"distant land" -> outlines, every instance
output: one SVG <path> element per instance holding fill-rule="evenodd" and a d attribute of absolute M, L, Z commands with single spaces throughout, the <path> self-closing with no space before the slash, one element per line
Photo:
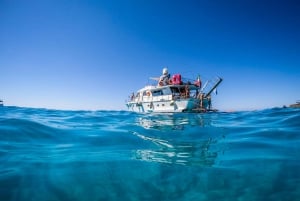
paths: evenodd
<path fill-rule="evenodd" d="M 294 104 L 292 104 L 288 107 L 295 108 L 300 108 L 300 101 L 298 101 Z"/>

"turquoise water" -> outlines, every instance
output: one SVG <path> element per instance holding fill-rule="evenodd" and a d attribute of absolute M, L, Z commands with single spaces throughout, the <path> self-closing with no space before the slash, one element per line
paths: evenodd
<path fill-rule="evenodd" d="M 167 114 L 151 115 L 139 114 L 122 111 L 67 111 L 10 107 L 2 107 L 0 113 L 0 201 L 14 201 L 79 201 L 128 200 L 132 201 L 147 200 L 189 200 L 203 200 L 207 201 L 226 200 L 252 201 L 256 200 L 291 201 L 300 200 L 300 109 L 279 108 L 249 112 L 193 114 Z"/>

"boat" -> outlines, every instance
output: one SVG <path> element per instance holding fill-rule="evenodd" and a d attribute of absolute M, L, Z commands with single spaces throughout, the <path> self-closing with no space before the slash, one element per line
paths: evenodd
<path fill-rule="evenodd" d="M 187 112 L 191 113 L 196 112 L 201 112 L 218 111 L 212 108 L 212 94 L 223 80 L 221 77 L 218 77 L 213 80 L 209 80 L 202 86 L 201 81 L 199 75 L 195 80 L 191 79 L 182 78 L 180 74 L 174 74 L 171 78 L 165 67 L 163 70 L 163 75 L 159 78 L 149 78 L 158 82 L 156 84 L 148 85 L 138 90 L 135 94 L 133 93 L 126 102 L 126 105 L 129 111 L 144 113 L 180 113 Z M 165 83 L 163 83 L 163 78 L 166 78 L 167 78 Z"/>
<path fill-rule="evenodd" d="M 4 106 L 3 100 L 0 99 L 0 107 L 3 106 Z"/>

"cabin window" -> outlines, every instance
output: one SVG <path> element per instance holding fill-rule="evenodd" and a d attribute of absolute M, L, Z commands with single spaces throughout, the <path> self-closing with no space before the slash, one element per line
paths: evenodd
<path fill-rule="evenodd" d="M 171 87 L 172 94 L 175 96 L 178 95 L 179 97 L 180 93 L 179 88 L 175 87 Z"/>
<path fill-rule="evenodd" d="M 173 93 L 179 93 L 179 89 L 176 87 L 171 87 L 172 94 Z"/>
<path fill-rule="evenodd" d="M 162 94 L 165 95 L 171 95 L 172 93 L 170 89 L 171 88 L 166 88 L 162 89 Z"/>
<path fill-rule="evenodd" d="M 158 96 L 163 95 L 163 94 L 162 90 L 154 90 L 156 91 L 152 91 L 152 96 Z"/>
<path fill-rule="evenodd" d="M 184 89 L 186 88 L 182 87 L 180 89 L 180 93 L 183 94 L 184 94 L 186 90 Z"/>

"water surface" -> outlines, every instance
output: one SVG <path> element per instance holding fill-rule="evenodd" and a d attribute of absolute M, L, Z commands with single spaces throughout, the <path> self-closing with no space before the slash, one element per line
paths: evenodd
<path fill-rule="evenodd" d="M 278 108 L 247 112 L 192 114 L 139 114 L 122 111 L 68 111 L 11 107 L 1 107 L 0 115 L 0 201 L 20 201 L 24 200 L 39 201 L 43 200 L 52 201 L 146 200 L 202 200 L 206 201 L 225 200 L 251 201 L 256 200 L 300 200 L 300 109 Z"/>

